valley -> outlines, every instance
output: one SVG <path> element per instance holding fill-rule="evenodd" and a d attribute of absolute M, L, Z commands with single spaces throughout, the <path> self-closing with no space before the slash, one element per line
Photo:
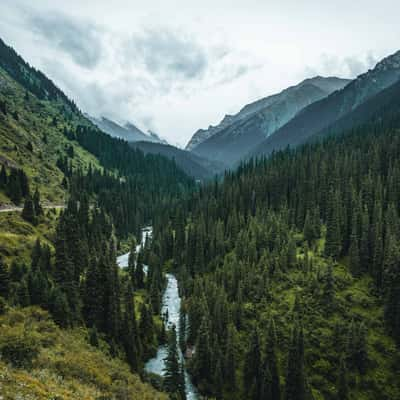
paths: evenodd
<path fill-rule="evenodd" d="M 0 39 L 0 398 L 6 400 L 131 400 L 144 399 L 197 400 L 400 400 L 400 52 L 395 52 L 352 79 L 316 76 L 243 106 L 237 114 L 226 115 L 220 124 L 196 131 L 184 149 L 173 146 L 153 132 L 139 129 L 146 115 L 136 127 L 129 115 L 124 123 L 84 113 L 52 80 L 29 64 L 13 48 Z M 180 63 L 169 65 L 175 79 L 182 72 Z"/>

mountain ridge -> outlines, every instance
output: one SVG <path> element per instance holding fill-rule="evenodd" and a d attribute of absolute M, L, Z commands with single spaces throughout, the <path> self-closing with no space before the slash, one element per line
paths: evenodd
<path fill-rule="evenodd" d="M 166 144 L 167 142 L 159 137 L 158 135 L 151 131 L 147 134 L 141 130 L 135 125 L 131 122 L 127 122 L 122 125 L 106 117 L 102 116 L 98 118 L 92 116 L 88 114 L 85 114 L 85 117 L 89 119 L 93 124 L 106 133 L 113 137 L 123 139 L 129 142 L 144 141 L 162 143 Z"/>
<path fill-rule="evenodd" d="M 290 146 L 296 146 L 306 141 L 314 135 L 327 128 L 336 121 L 343 117 L 354 110 L 364 102 L 385 89 L 389 87 L 400 79 L 400 50 L 390 56 L 386 57 L 376 64 L 375 68 L 371 69 L 365 73 L 360 75 L 341 90 L 334 92 L 327 97 L 307 106 L 292 119 L 280 128 L 272 135 L 256 146 L 249 153 L 249 157 L 256 156 L 267 155 L 274 151 Z"/>
<path fill-rule="evenodd" d="M 219 160 L 231 165 L 240 160 L 251 149 L 287 122 L 306 106 L 325 97 L 337 89 L 347 85 L 350 81 L 334 77 L 325 78 L 318 76 L 313 78 L 306 79 L 298 84 L 285 89 L 278 93 L 256 101 L 245 106 L 235 116 L 225 116 L 220 125 L 195 134 L 187 147 L 193 152 L 201 156 L 216 160 Z"/>

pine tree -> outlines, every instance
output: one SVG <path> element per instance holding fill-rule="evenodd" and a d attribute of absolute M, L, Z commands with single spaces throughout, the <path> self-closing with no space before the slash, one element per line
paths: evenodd
<path fill-rule="evenodd" d="M 211 365 L 211 353 L 209 333 L 209 328 L 208 321 L 204 317 L 200 326 L 197 341 L 196 348 L 196 352 L 194 358 L 194 371 L 196 379 L 197 380 L 206 386 L 209 381 L 210 377 Z"/>
<path fill-rule="evenodd" d="M 245 356 L 245 360 L 243 378 L 244 387 L 246 391 L 250 391 L 252 399 L 257 400 L 260 396 L 261 389 L 262 383 L 262 375 L 261 356 L 261 352 L 259 336 L 258 330 L 254 328 L 251 338 L 249 347 Z"/>
<path fill-rule="evenodd" d="M 280 379 L 276 354 L 276 338 L 275 325 L 273 320 L 271 319 L 269 326 L 266 344 L 265 357 L 262 369 L 263 373 L 262 380 L 261 394 L 260 399 L 276 400 L 281 400 L 281 390 Z"/>
<path fill-rule="evenodd" d="M 10 285 L 10 281 L 9 272 L 6 265 L 5 264 L 1 255 L 0 256 L 0 297 L 7 299 L 9 292 Z"/>
<path fill-rule="evenodd" d="M 339 209 L 340 205 L 337 192 L 331 190 L 330 195 L 330 206 L 327 223 L 327 230 L 325 248 L 325 254 L 335 259 L 339 257 L 341 250 L 340 222 Z"/>
<path fill-rule="evenodd" d="M 289 350 L 286 382 L 285 395 L 285 400 L 303 400 L 307 399 L 306 381 L 304 367 L 304 351 L 303 332 L 301 327 L 299 327 L 296 321 L 293 331 L 291 345 Z"/>
<path fill-rule="evenodd" d="M 163 386 L 166 391 L 176 396 L 180 399 L 186 399 L 185 391 L 184 380 L 180 363 L 179 351 L 178 349 L 177 342 L 176 329 L 173 325 L 169 334 L 168 349 L 166 358 L 164 360 L 165 364 L 164 373 L 164 382 Z"/>
<path fill-rule="evenodd" d="M 42 253 L 42 248 L 41 243 L 39 238 L 37 238 L 37 239 L 31 253 L 31 268 L 35 270 L 36 270 L 39 264 L 39 261 L 41 257 Z"/>
<path fill-rule="evenodd" d="M 37 223 L 37 218 L 32 198 L 28 195 L 25 200 L 24 206 L 21 214 L 22 218 L 34 225 L 38 224 Z"/>
<path fill-rule="evenodd" d="M 324 303 L 328 311 L 332 311 L 333 307 L 334 307 L 335 291 L 335 285 L 333 273 L 333 264 L 332 260 L 329 260 L 328 263 L 327 272 L 325 278 L 325 282 L 323 290 L 323 295 Z"/>
<path fill-rule="evenodd" d="M 130 275 L 133 287 L 137 287 L 135 276 L 136 260 L 136 240 L 133 238 L 131 243 L 130 250 L 128 258 L 128 267 L 129 275 Z"/>
<path fill-rule="evenodd" d="M 43 215 L 43 209 L 41 205 L 40 194 L 40 193 L 37 187 L 36 189 L 33 198 L 33 200 L 35 215 L 38 217 Z"/>
<path fill-rule="evenodd" d="M 71 326 L 71 311 L 68 302 L 67 297 L 64 292 L 57 287 L 54 287 L 50 294 L 50 301 L 49 299 L 50 309 L 51 313 L 54 320 L 58 325 L 64 328 Z"/>
<path fill-rule="evenodd" d="M 340 362 L 340 367 L 337 386 L 337 397 L 336 395 L 337 400 L 347 400 L 349 399 L 349 395 L 347 379 L 347 371 L 344 359 L 342 358 Z"/>
<path fill-rule="evenodd" d="M 236 377 L 236 362 L 234 342 L 234 326 L 228 327 L 225 357 L 223 372 L 224 372 L 224 377 L 226 381 L 227 385 L 231 392 L 235 392 L 237 384 Z"/>
<path fill-rule="evenodd" d="M 123 320 L 123 342 L 127 359 L 127 360 L 133 371 L 138 371 L 140 368 L 140 350 L 137 345 L 139 337 L 137 329 L 135 312 L 134 307 L 133 289 L 131 283 L 129 282 L 125 290 L 124 299 L 125 306 Z"/>
<path fill-rule="evenodd" d="M 93 326 L 93 327 L 89 329 L 89 341 L 90 345 L 94 347 L 98 347 L 99 346 L 98 333 L 96 326 Z"/>
<path fill-rule="evenodd" d="M 4 164 L 3 164 L 0 171 L 0 189 L 3 189 L 7 187 L 8 179 L 6 169 Z"/>
<path fill-rule="evenodd" d="M 20 283 L 17 288 L 17 300 L 18 304 L 22 307 L 26 307 L 30 305 L 31 304 L 30 299 L 29 291 L 28 289 L 28 285 L 26 279 L 22 279 Z"/>
<path fill-rule="evenodd" d="M 143 289 L 145 287 L 144 278 L 143 260 L 143 256 L 142 252 L 139 252 L 136 265 L 134 276 L 135 283 L 137 288 L 139 289 Z"/>
<path fill-rule="evenodd" d="M 361 271 L 360 262 L 360 255 L 359 246 L 358 241 L 359 243 L 358 237 L 357 230 L 358 232 L 357 225 L 357 221 L 356 216 L 353 216 L 352 228 L 350 240 L 349 256 L 350 266 L 353 275 L 355 276 L 359 276 Z"/>

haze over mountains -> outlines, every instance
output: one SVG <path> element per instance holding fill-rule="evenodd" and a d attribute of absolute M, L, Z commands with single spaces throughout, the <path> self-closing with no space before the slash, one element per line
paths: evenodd
<path fill-rule="evenodd" d="M 326 98 L 316 102 L 307 107 L 258 146 L 255 146 L 250 155 L 252 156 L 269 155 L 272 151 L 284 148 L 287 146 L 296 146 L 306 141 L 313 136 L 328 128 L 337 121 L 345 116 L 355 110 L 366 101 L 400 80 L 400 50 L 394 54 L 384 59 L 377 64 L 375 68 L 359 76 L 343 89 L 333 93 Z M 346 124 L 347 127 L 351 127 L 351 117 Z"/>
<path fill-rule="evenodd" d="M 199 129 L 191 139 L 186 148 L 199 155 L 224 162 L 231 165 L 238 161 L 251 149 L 273 133 L 297 114 L 301 109 L 310 104 L 325 97 L 335 91 L 342 88 L 351 81 L 334 77 L 325 78 L 318 76 L 304 81 L 295 86 L 290 87 L 277 94 L 259 100 L 245 106 L 234 116 L 226 115 L 218 126 L 211 126 L 206 130 Z"/>
<path fill-rule="evenodd" d="M 144 141 L 154 142 L 167 144 L 167 142 L 159 137 L 156 133 L 150 131 L 146 134 L 138 128 L 132 123 L 128 122 L 123 126 L 109 119 L 104 117 L 96 118 L 89 115 L 86 115 L 92 122 L 102 130 L 112 136 L 120 138 L 125 140 L 129 142 Z"/>

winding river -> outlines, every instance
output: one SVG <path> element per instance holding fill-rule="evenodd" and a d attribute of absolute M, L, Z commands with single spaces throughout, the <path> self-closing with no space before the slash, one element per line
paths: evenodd
<path fill-rule="evenodd" d="M 179 319 L 181 303 L 178 287 L 178 283 L 176 277 L 172 274 L 166 274 L 167 281 L 167 285 L 163 295 L 162 304 L 162 315 L 167 315 L 165 322 L 167 328 L 168 328 L 175 324 L 177 335 L 177 341 L 179 337 Z M 158 348 L 156 356 L 148 361 L 145 366 L 145 370 L 152 373 L 163 376 L 165 364 L 164 360 L 167 354 L 167 346 L 163 345 Z M 191 380 L 191 378 L 185 367 L 185 361 L 181 351 L 179 355 L 184 368 L 185 384 L 185 389 L 187 400 L 195 400 L 199 399 L 198 393 Z M 141 243 L 137 246 L 136 251 L 139 251 L 146 241 L 146 237 L 152 238 L 152 227 L 147 227 L 142 229 L 142 234 Z M 117 258 L 118 265 L 122 268 L 128 266 L 129 252 Z M 147 266 L 144 266 L 144 271 L 147 272 Z"/>

